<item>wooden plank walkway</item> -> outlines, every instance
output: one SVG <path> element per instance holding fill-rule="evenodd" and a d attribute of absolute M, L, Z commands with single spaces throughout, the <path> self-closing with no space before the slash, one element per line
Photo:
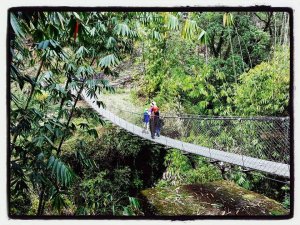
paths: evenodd
<path fill-rule="evenodd" d="M 269 161 L 237 154 L 218 150 L 205 147 L 177 140 L 164 136 L 157 137 L 153 140 L 150 135 L 142 131 L 145 129 L 130 123 L 107 110 L 97 106 L 95 99 L 88 98 L 83 90 L 82 96 L 85 101 L 96 111 L 102 116 L 109 120 L 114 124 L 138 136 L 156 143 L 160 144 L 185 151 L 191 153 L 203 156 L 209 158 L 253 169 L 276 175 L 277 175 L 289 178 L 290 176 L 290 165 L 286 164 Z"/>

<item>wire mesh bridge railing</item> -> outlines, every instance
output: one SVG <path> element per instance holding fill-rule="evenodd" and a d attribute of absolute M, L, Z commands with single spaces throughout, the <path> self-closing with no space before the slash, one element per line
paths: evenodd
<path fill-rule="evenodd" d="M 111 105 L 104 109 L 99 107 L 90 99 L 83 94 L 84 99 L 97 111 L 103 116 L 110 120 L 117 125 L 135 134 L 158 143 L 207 157 L 213 159 L 238 165 L 253 169 L 262 171 L 280 176 L 289 177 L 290 173 L 290 122 L 289 117 L 225 117 L 207 116 L 185 115 L 168 115 L 161 113 L 160 117 L 163 122 L 161 129 L 161 136 L 151 140 L 150 132 L 147 133 L 143 127 L 143 113 L 132 112 L 128 110 L 117 108 Z"/>

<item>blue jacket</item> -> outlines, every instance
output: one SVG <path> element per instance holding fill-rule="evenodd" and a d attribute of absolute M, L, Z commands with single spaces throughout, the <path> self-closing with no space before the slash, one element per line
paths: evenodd
<path fill-rule="evenodd" d="M 148 112 L 144 112 L 144 115 L 143 122 L 147 122 L 148 123 L 150 119 L 150 114 L 149 116 Z"/>

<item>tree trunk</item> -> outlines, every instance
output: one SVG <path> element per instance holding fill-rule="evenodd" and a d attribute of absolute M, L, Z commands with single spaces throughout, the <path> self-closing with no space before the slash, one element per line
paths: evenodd
<path fill-rule="evenodd" d="M 83 81 L 79 91 L 78 90 L 77 96 L 75 100 L 74 104 L 70 113 L 70 115 L 67 122 L 65 129 L 67 129 L 69 126 L 71 120 L 73 116 L 73 114 L 75 110 L 76 106 L 81 94 L 84 87 L 84 82 L 86 81 Z M 59 155 L 61 151 L 61 147 L 64 141 L 65 137 L 65 132 L 64 130 L 64 134 L 60 142 L 59 146 L 57 150 L 57 155 Z"/>
<path fill-rule="evenodd" d="M 44 207 L 43 208 L 44 202 L 44 193 L 45 191 L 44 184 L 42 184 L 41 191 L 39 195 L 39 202 L 37 216 L 39 216 L 43 215 Z"/>
<path fill-rule="evenodd" d="M 222 31 L 220 37 L 216 51 L 217 54 L 216 57 L 221 56 L 221 49 L 224 41 L 223 34 L 224 36 L 224 31 Z"/>
<path fill-rule="evenodd" d="M 58 113 L 59 112 L 57 117 L 56 120 L 58 121 L 60 118 L 60 113 L 61 111 L 66 98 L 63 97 L 61 100 L 59 109 Z M 65 86 L 64 91 L 67 91 L 68 86 L 71 80 L 70 76 L 69 75 Z M 52 136 L 51 140 L 52 140 L 53 143 L 55 140 L 55 132 Z M 55 130 L 56 126 L 56 124 L 54 127 Z"/>
<path fill-rule="evenodd" d="M 232 56 L 233 58 L 232 57 L 233 67 L 234 75 L 235 83 L 237 83 L 237 80 L 236 67 L 234 59 L 234 55 L 232 43 L 231 36 L 229 29 L 228 28 L 229 38 L 230 44 Z"/>
<path fill-rule="evenodd" d="M 64 89 L 64 91 L 67 91 L 69 83 L 70 83 L 71 79 L 72 78 L 68 75 L 67 74 L 68 78 Z M 64 96 L 61 100 L 59 110 L 60 112 L 63 106 L 63 104 L 65 100 Z M 58 121 L 59 117 L 59 115 L 57 118 Z"/>

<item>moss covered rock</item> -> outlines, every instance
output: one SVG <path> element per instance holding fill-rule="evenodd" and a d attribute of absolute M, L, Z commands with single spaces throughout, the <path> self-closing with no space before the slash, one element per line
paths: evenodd
<path fill-rule="evenodd" d="M 276 201 L 251 191 L 245 189 L 238 186 L 232 182 L 226 181 L 216 181 L 203 184 L 197 184 L 177 186 L 173 186 L 162 188 L 154 188 L 143 190 L 141 193 L 141 197 L 145 208 L 146 214 L 151 215 L 171 216 L 192 215 L 249 215 L 253 216 L 274 215 L 288 215 L 289 211 L 282 207 L 282 205 Z"/>

